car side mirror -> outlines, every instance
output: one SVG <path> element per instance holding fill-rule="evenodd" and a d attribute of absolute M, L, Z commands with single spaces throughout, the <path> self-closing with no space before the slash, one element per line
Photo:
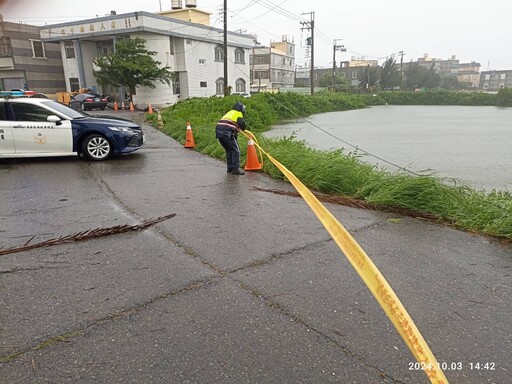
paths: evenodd
<path fill-rule="evenodd" d="M 47 117 L 47 121 L 53 123 L 55 123 L 57 125 L 62 125 L 61 120 L 58 116 L 54 115 L 51 115 Z"/>

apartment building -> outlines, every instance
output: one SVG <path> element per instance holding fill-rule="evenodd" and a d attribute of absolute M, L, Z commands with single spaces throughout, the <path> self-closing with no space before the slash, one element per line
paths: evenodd
<path fill-rule="evenodd" d="M 459 85 L 466 86 L 469 88 L 478 88 L 480 81 L 480 70 L 481 64 L 474 62 L 469 63 L 459 63 L 458 70 L 457 78 Z"/>
<path fill-rule="evenodd" d="M 500 89 L 507 88 L 512 88 L 512 70 L 492 70 L 488 71 L 482 71 L 480 75 L 480 88 L 485 91 L 496 92 Z"/>
<path fill-rule="evenodd" d="M 40 93 L 52 94 L 65 89 L 65 84 L 63 67 L 60 48 L 59 44 L 41 41 L 39 27 L 24 24 L 0 21 L 0 85 L 3 90 L 18 89 L 33 90 Z"/>
<path fill-rule="evenodd" d="M 433 67 L 442 77 L 450 77 L 457 78 L 458 74 L 459 65 L 459 61 L 454 54 L 450 59 L 431 58 L 428 54 L 424 54 L 423 58 L 418 58 L 418 64 L 423 67 L 429 69 Z"/>
<path fill-rule="evenodd" d="M 271 42 L 269 47 L 261 46 L 254 46 L 251 51 L 250 56 L 250 66 L 251 92 L 265 91 L 286 90 L 294 87 L 295 77 L 295 43 L 288 41 L 287 36 L 283 36 L 281 42 Z"/>

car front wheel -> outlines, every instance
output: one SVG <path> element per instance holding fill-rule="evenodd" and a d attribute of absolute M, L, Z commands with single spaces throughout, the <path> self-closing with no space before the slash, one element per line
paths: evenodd
<path fill-rule="evenodd" d="M 90 160 L 96 161 L 100 161 L 108 159 L 112 153 L 112 147 L 110 143 L 104 136 L 98 134 L 94 134 L 87 137 L 84 141 L 82 145 L 82 152 L 85 157 Z"/>

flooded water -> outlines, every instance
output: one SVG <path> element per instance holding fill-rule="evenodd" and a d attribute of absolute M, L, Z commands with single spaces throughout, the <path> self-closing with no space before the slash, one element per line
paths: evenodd
<path fill-rule="evenodd" d="M 415 172 L 433 170 L 437 176 L 454 178 L 466 185 L 485 190 L 499 189 L 512 191 L 512 108 L 451 106 L 380 106 L 367 109 L 319 114 L 311 116 L 305 121 L 275 127 L 264 135 L 268 137 L 281 137 L 295 134 L 297 138 L 318 149 L 344 148 L 347 153 L 355 150 L 351 145 L 359 148 L 358 153 L 366 152 L 375 156 L 363 156 L 362 160 L 390 170 L 397 170 L 396 165 Z"/>

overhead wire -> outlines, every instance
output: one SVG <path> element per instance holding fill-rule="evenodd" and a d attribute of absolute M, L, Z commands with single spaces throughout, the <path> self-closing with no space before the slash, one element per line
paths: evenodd
<path fill-rule="evenodd" d="M 424 176 L 424 175 L 417 173 L 406 168 L 402 166 L 387 160 L 364 149 L 360 147 L 338 137 L 330 132 L 307 119 L 300 116 L 294 111 L 290 109 L 285 105 L 281 103 L 275 98 L 273 98 L 276 104 L 285 109 L 294 115 L 299 119 L 307 123 L 323 132 L 329 136 L 359 151 L 363 152 L 368 156 L 372 157 L 392 166 L 416 176 Z M 250 79 L 250 75 L 248 75 L 244 70 L 240 69 L 238 70 Z M 228 59 L 233 64 L 235 64 L 234 60 Z"/>
<path fill-rule="evenodd" d="M 303 118 L 303 122 L 304 121 L 323 132 L 329 136 L 355 149 L 363 152 L 367 155 L 379 160 L 387 164 L 410 173 L 415 175 L 420 176 L 420 174 L 414 172 L 404 167 L 387 160 L 364 149 L 347 141 L 340 138 L 321 127 L 315 124 L 307 119 Z M 270 3 L 273 7 L 269 8 L 269 2 L 265 0 L 261 0 L 257 2 L 257 3 L 266 7 L 271 11 L 277 11 L 280 7 L 286 0 L 280 4 L 276 6 Z M 286 109 L 293 114 L 300 118 L 298 114 L 287 107 L 274 98 L 274 101 L 282 107 Z M 242 70 L 241 71 L 246 77 L 250 79 L 250 75 L 249 75 Z M 238 17 L 242 18 L 239 14 L 234 14 Z M 250 22 L 249 19 L 245 21 Z M 233 64 L 235 63 L 231 60 L 230 60 Z M 242 9 L 246 9 L 248 6 Z M 287 10 L 286 13 L 290 13 Z M 325 37 L 327 35 L 322 35 Z"/>
<path fill-rule="evenodd" d="M 372 157 L 381 161 L 387 164 L 412 174 L 416 176 L 423 176 L 423 175 L 410 170 L 402 166 L 387 160 L 364 149 L 347 141 L 342 139 L 316 124 L 305 118 L 301 118 L 296 112 L 290 109 L 285 105 L 281 103 L 274 98 L 274 101 L 280 105 L 283 108 L 294 114 L 301 119 L 307 123 L 323 132 L 329 136 L 349 146 L 358 151 L 364 152 L 365 155 Z"/>

